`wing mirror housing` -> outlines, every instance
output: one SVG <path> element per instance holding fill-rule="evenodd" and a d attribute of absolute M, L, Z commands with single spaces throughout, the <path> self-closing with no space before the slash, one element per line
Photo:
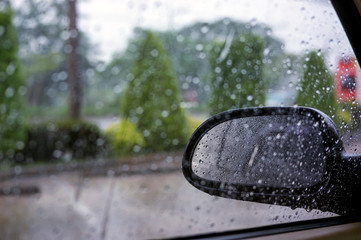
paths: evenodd
<path fill-rule="evenodd" d="M 346 154 L 343 149 L 342 140 L 333 121 L 325 114 L 315 109 L 302 107 L 264 107 L 232 110 L 217 114 L 204 122 L 194 133 L 190 139 L 184 153 L 182 164 L 183 173 L 186 179 L 196 188 L 212 195 L 234 199 L 287 206 L 294 208 L 318 209 L 343 214 L 360 211 L 360 195 L 357 190 L 357 186 L 360 182 L 360 157 Z"/>

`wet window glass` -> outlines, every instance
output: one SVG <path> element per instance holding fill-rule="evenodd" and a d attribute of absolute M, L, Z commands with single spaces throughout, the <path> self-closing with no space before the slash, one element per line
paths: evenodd
<path fill-rule="evenodd" d="M 188 0 L 184 1 L 42 0 L 0 1 L 0 206 L 0 236 L 4 239 L 142 239 L 172 237 L 239 229 L 334 216 L 334 213 L 239 201 L 211 196 L 192 187 L 182 175 L 181 164 L 184 149 L 192 133 L 208 117 L 228 109 L 269 106 L 306 106 L 318 109 L 330 116 L 343 136 L 344 148 L 351 153 L 361 152 L 361 148 L 355 143 L 360 141 L 360 76 L 359 65 L 330 1 L 254 1 L 246 0 L 212 1 Z M 324 155 L 310 156 L 320 161 L 309 167 L 315 170 L 307 177 L 308 168 L 289 165 L 289 172 L 297 172 L 297 176 L 282 176 L 280 183 L 287 187 L 293 181 L 311 184 L 324 176 Z M 269 128 L 270 140 L 264 144 L 277 144 L 279 154 L 285 151 L 280 147 L 290 133 L 284 132 L 282 136 L 274 136 Z M 294 144 L 304 144 L 306 148 L 317 148 L 317 135 L 310 139 L 299 139 Z M 259 164 L 271 154 L 258 147 L 256 152 L 265 158 L 247 164 Z M 298 154 L 289 152 L 285 156 L 285 161 Z M 267 177 L 272 176 L 272 169 L 268 169 Z M 297 130 L 298 123 L 289 123 Z"/>

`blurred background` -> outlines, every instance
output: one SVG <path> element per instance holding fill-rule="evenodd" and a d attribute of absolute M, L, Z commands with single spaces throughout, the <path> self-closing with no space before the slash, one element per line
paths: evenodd
<path fill-rule="evenodd" d="M 360 153 L 360 70 L 347 39 L 332 7 L 328 1 L 206 1 L 191 1 L 39 0 L 16 0 L 0 2 L 0 159 L 2 195 L 7 197 L 0 200 L 7 210 L 0 217 L 4 239 L 37 239 L 43 232 L 47 237 L 79 238 L 110 239 L 120 233 L 117 224 L 124 223 L 123 238 L 137 238 L 160 237 L 239 228 L 328 216 L 332 214 L 233 201 L 223 219 L 218 218 L 218 209 L 222 209 L 232 201 L 210 197 L 191 188 L 181 175 L 180 164 L 183 149 L 192 133 L 207 117 L 227 109 L 264 106 L 306 106 L 316 108 L 326 113 L 334 121 L 343 137 L 345 147 L 348 152 Z M 143 216 L 149 217 L 153 210 L 164 219 L 156 224 L 157 230 L 149 226 L 157 220 L 141 220 Z M 61 214 L 65 208 L 71 213 L 65 216 Z M 121 215 L 134 207 L 126 218 Z M 15 230 L 20 221 L 24 229 Z M 192 209 L 185 211 L 188 202 Z M 135 198 L 142 202 L 132 203 Z M 28 206 L 37 206 L 32 211 Z M 240 211 L 243 215 L 231 214 Z M 70 225 L 75 228 L 67 232 Z M 164 226 L 171 220 L 170 227 Z M 247 223 L 247 216 L 253 219 Z"/>

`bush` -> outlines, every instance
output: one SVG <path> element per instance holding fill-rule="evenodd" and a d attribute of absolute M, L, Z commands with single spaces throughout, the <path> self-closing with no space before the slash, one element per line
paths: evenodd
<path fill-rule="evenodd" d="M 144 137 L 145 144 L 145 148 L 150 151 L 161 151 L 181 148 L 186 145 L 189 128 L 184 111 L 180 106 L 181 98 L 175 73 L 170 59 L 159 38 L 149 32 L 141 43 L 139 49 L 139 56 L 135 62 L 133 67 L 132 72 L 127 88 L 124 93 L 124 97 L 122 103 L 122 116 L 129 119 L 133 122 Z"/>
<path fill-rule="evenodd" d="M 122 120 L 106 129 L 106 135 L 108 142 L 109 150 L 111 155 L 125 155 L 134 153 L 139 152 L 144 145 L 144 139 L 141 133 L 137 129 L 135 124 L 130 121 L 131 120 L 125 119 L 127 120 Z"/>
<path fill-rule="evenodd" d="M 17 161 L 22 161 L 29 162 L 43 160 L 41 161 L 46 161 L 58 159 L 65 160 L 90 158 L 94 158 L 105 153 L 105 138 L 96 125 L 77 120 L 66 120 L 64 121 L 59 121 L 42 123 L 33 125 L 28 128 L 28 136 L 23 154 L 23 158 L 17 159 Z"/>
<path fill-rule="evenodd" d="M 350 131 L 359 129 L 361 124 L 360 119 L 361 113 L 361 109 L 358 105 L 358 104 L 347 103 L 343 103 L 341 106 L 336 109 L 337 111 L 337 119 L 336 124 L 337 124 L 341 133 L 346 131 Z"/>
<path fill-rule="evenodd" d="M 315 108 L 320 110 L 332 118 L 339 127 L 340 124 L 339 107 L 337 104 L 334 91 L 334 81 L 333 77 L 328 69 L 325 61 L 325 57 L 321 54 L 315 51 L 311 51 L 310 53 L 305 56 L 304 65 L 304 69 L 303 78 L 300 79 L 299 88 L 295 101 L 299 106 L 303 106 Z M 346 115 L 342 117 L 347 117 Z"/>
<path fill-rule="evenodd" d="M 190 137 L 192 133 L 193 135 L 193 132 L 205 121 L 194 117 L 188 116 L 188 121 L 190 128 Z"/>
<path fill-rule="evenodd" d="M 125 119 L 118 122 L 118 123 L 114 124 L 107 128 L 105 132 L 106 136 L 109 153 L 110 155 L 115 156 L 129 155 L 140 152 L 144 149 L 145 145 L 145 141 L 143 135 L 139 131 L 134 123 L 132 123 L 129 119 Z M 187 138 L 188 140 L 193 133 L 203 122 L 203 120 L 194 117 L 188 116 L 187 120 L 189 127 L 189 132 Z"/>

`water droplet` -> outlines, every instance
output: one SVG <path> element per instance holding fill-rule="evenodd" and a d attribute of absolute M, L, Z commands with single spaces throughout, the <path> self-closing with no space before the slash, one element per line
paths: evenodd
<path fill-rule="evenodd" d="M 204 34 L 208 32 L 209 31 L 209 27 L 208 26 L 204 26 L 201 28 L 201 32 Z"/>
<path fill-rule="evenodd" d="M 178 35 L 176 38 L 177 41 L 179 42 L 183 42 L 184 41 L 184 37 L 182 35 Z"/>
<path fill-rule="evenodd" d="M 157 49 L 153 49 L 150 53 L 152 57 L 157 57 L 159 53 Z"/>
<path fill-rule="evenodd" d="M 197 44 L 196 47 L 197 52 L 198 51 L 202 51 L 203 49 L 203 45 L 201 44 Z"/>
<path fill-rule="evenodd" d="M 168 117 L 169 113 L 169 112 L 165 110 L 161 112 L 161 116 L 165 118 Z"/>
<path fill-rule="evenodd" d="M 10 87 L 8 87 L 5 92 L 5 96 L 8 98 L 13 97 L 15 93 L 14 88 Z"/>

